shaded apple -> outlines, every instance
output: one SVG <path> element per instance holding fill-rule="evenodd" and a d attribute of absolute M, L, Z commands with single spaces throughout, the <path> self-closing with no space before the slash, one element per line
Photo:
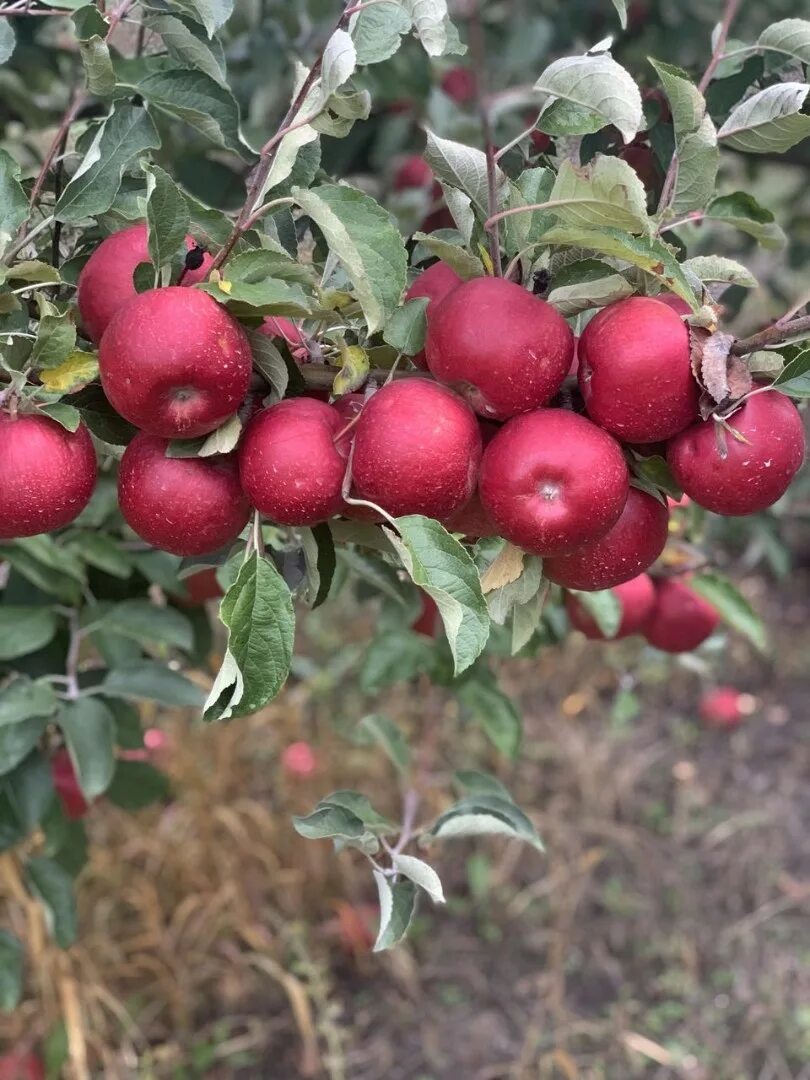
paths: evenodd
<path fill-rule="evenodd" d="M 566 555 L 545 560 L 543 570 L 548 579 L 563 586 L 584 591 L 597 591 L 615 587 L 634 578 L 653 564 L 664 549 L 668 537 L 669 510 L 654 497 L 631 486 L 624 506 L 618 519 L 608 531 L 599 538 Z"/>
<path fill-rule="evenodd" d="M 114 314 L 130 300 L 137 295 L 133 279 L 134 271 L 139 264 L 151 261 L 148 249 L 147 227 L 145 223 L 137 223 L 110 235 L 99 244 L 82 269 L 78 280 L 77 299 L 82 328 L 86 335 L 97 345 Z M 186 271 L 182 284 L 189 286 L 206 279 L 213 261 L 212 255 L 204 253 L 202 265 L 198 269 Z M 190 251 L 196 244 L 194 238 L 187 235 L 185 242 Z"/>
<path fill-rule="evenodd" d="M 466 105 L 473 101 L 476 95 L 477 85 L 475 74 L 470 68 L 458 65 L 445 72 L 440 81 L 441 88 L 447 96 L 460 105 Z"/>
<path fill-rule="evenodd" d="M 51 773 L 53 784 L 63 811 L 66 817 L 71 820 L 77 820 L 83 818 L 89 810 L 89 804 L 82 793 L 70 754 L 66 748 L 62 747 L 55 752 L 51 760 Z"/>
<path fill-rule="evenodd" d="M 164 455 L 169 442 L 142 432 L 129 444 L 120 463 L 118 485 L 119 506 L 127 523 L 137 535 L 155 547 L 173 554 L 185 556 L 207 554 L 235 541 L 250 517 L 250 505 L 241 488 L 235 453 L 204 458 L 169 458 Z"/>
<path fill-rule="evenodd" d="M 730 686 L 718 686 L 707 691 L 700 697 L 699 710 L 701 718 L 708 727 L 724 730 L 730 730 L 740 725 L 744 719 L 755 711 L 757 703 L 755 698 Z"/>
<path fill-rule="evenodd" d="M 647 574 L 643 573 L 611 589 L 621 606 L 621 620 L 616 634 L 612 638 L 607 639 L 594 618 L 571 592 L 566 597 L 566 608 L 572 625 L 587 637 L 594 640 L 616 640 L 640 632 L 653 607 L 655 600 L 655 589 L 651 578 Z"/>
<path fill-rule="evenodd" d="M 335 438 L 347 424 L 340 413 L 328 404 L 309 398 L 300 397 L 283 401 L 259 413 L 247 426 L 238 450 L 240 475 L 243 488 L 252 505 L 263 515 L 280 524 L 304 526 L 316 524 L 340 513 L 344 505 L 341 492 L 350 440 Z"/>
<path fill-rule="evenodd" d="M 560 388 L 571 367 L 574 350 L 573 334 L 564 319 L 551 305 L 514 283 L 501 278 L 481 277 L 461 284 L 446 296 L 431 312 L 425 349 L 428 366 L 435 377 L 460 392 L 481 416 L 491 419 L 505 419 L 547 403 Z"/>
<path fill-rule="evenodd" d="M 603 536 L 619 518 L 627 500 L 630 479 L 622 452 L 616 441 L 584 417 L 559 409 L 541 409 L 513 418 L 503 426 L 484 451 L 479 482 L 482 504 L 503 537 L 525 550 L 542 556 L 563 555 Z"/>
<path fill-rule="evenodd" d="M 393 190 L 399 191 L 422 188 L 434 190 L 435 183 L 433 170 L 430 166 L 421 156 L 413 154 L 407 156 L 401 160 L 394 173 L 393 180 Z M 441 194 L 441 188 L 437 194 Z"/>
<path fill-rule="evenodd" d="M 240 407 L 248 391 L 252 369 L 252 353 L 244 329 L 211 296 L 199 290 L 173 287 L 150 290 L 135 297 L 115 314 L 102 338 L 99 363 L 102 386 L 113 408 L 134 425 L 161 438 L 192 438 L 212 432 Z"/>
<path fill-rule="evenodd" d="M 674 579 L 664 579 L 656 582 L 656 597 L 653 609 L 643 629 L 644 635 L 650 644 L 666 652 L 680 653 L 694 650 L 712 634 L 720 620 L 719 614 L 711 604 L 682 581 Z"/>
<path fill-rule="evenodd" d="M 412 624 L 411 629 L 415 632 L 430 638 L 435 638 L 439 631 L 441 624 L 438 607 L 432 597 L 424 591 L 420 593 L 421 609 L 419 615 Z"/>
<path fill-rule="evenodd" d="M 765 510 L 783 496 L 804 461 L 805 451 L 805 434 L 802 419 L 795 405 L 778 391 L 754 394 L 728 420 L 728 426 L 742 436 L 741 441 L 731 432 L 719 427 L 712 419 L 692 425 L 673 439 L 667 448 L 667 461 L 678 485 L 695 503 L 718 514 L 740 516 Z"/>
<path fill-rule="evenodd" d="M 78 516 L 90 500 L 95 487 L 97 468 L 96 456 L 90 435 L 84 424 L 80 423 L 75 432 L 70 432 L 45 414 L 12 414 L 0 409 L 0 539 L 14 539 L 52 531 L 68 524 Z"/>
<path fill-rule="evenodd" d="M 481 437 L 476 417 L 465 401 L 448 389 L 424 378 L 413 377 L 392 382 L 375 393 L 366 403 L 355 429 L 352 471 L 355 496 L 377 504 L 392 515 L 422 514 L 444 522 L 470 499 L 475 486 L 481 454 Z"/>
<path fill-rule="evenodd" d="M 216 568 L 210 567 L 198 571 L 183 578 L 181 584 L 185 587 L 186 595 L 177 599 L 177 603 L 182 606 L 193 607 L 202 605 L 212 600 L 220 598 L 223 594 L 222 589 L 217 578 Z"/>
<path fill-rule="evenodd" d="M 673 309 L 654 298 L 632 297 L 609 304 L 588 323 L 579 340 L 579 384 L 588 413 L 595 422 L 624 441 L 638 443 L 659 442 L 676 434 L 697 418 L 699 389 L 691 369 L 689 339 L 686 326 Z"/>

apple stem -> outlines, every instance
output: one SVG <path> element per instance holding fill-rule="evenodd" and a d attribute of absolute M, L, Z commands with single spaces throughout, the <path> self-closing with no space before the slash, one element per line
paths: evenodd
<path fill-rule="evenodd" d="M 498 208 L 496 160 L 490 112 L 488 101 L 486 40 L 481 17 L 481 0 L 472 0 L 469 16 L 469 44 L 474 80 L 475 95 L 485 144 L 487 175 L 488 217 L 492 221 Z M 502 276 L 499 229 L 496 219 L 489 235 L 489 247 L 494 273 L 498 277 Z"/>

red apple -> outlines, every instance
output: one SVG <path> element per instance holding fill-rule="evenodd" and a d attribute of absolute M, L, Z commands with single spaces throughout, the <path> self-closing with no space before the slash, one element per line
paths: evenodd
<path fill-rule="evenodd" d="M 710 636 L 720 621 L 718 612 L 710 603 L 683 582 L 675 579 L 664 579 L 657 582 L 655 605 L 643 629 L 644 635 L 651 644 L 665 652 L 680 653 L 694 650 Z"/>
<path fill-rule="evenodd" d="M 70 754 L 66 748 L 60 748 L 54 754 L 51 760 L 51 774 L 54 786 L 65 816 L 71 820 L 77 820 L 83 818 L 89 810 L 89 805 L 81 790 Z"/>
<path fill-rule="evenodd" d="M 79 275 L 77 298 L 82 327 L 85 333 L 95 344 L 99 343 L 106 328 L 115 313 L 137 294 L 132 277 L 136 268 L 142 262 L 151 262 L 148 249 L 147 228 L 144 223 L 138 223 L 110 235 L 101 242 L 90 257 Z M 183 277 L 183 286 L 189 286 L 206 279 L 213 261 L 212 255 L 205 254 L 201 266 L 196 270 L 188 270 Z M 185 243 L 189 250 L 196 245 L 193 237 L 187 235 Z"/>
<path fill-rule="evenodd" d="M 169 458 L 164 455 L 169 442 L 141 432 L 129 444 L 120 463 L 118 485 L 119 506 L 128 525 L 143 539 L 155 547 L 176 555 L 189 556 L 209 553 L 235 541 L 250 518 L 250 505 L 240 486 L 236 454 L 199 458 Z"/>
<path fill-rule="evenodd" d="M 97 465 L 92 440 L 84 424 L 80 423 L 75 432 L 69 432 L 54 420 L 43 414 L 10 414 L 0 409 L 0 539 L 14 539 L 51 531 L 67 525 L 78 516 L 90 500 L 95 487 Z"/>
<path fill-rule="evenodd" d="M 422 514 L 444 522 L 469 500 L 474 489 L 481 456 L 481 436 L 476 418 L 467 404 L 449 389 L 421 377 L 414 377 L 392 382 L 375 393 L 366 403 L 355 429 L 352 469 L 355 495 L 380 506 L 393 516 Z"/>
<path fill-rule="evenodd" d="M 426 309 L 426 318 L 429 319 L 439 302 L 453 290 L 462 283 L 461 277 L 444 262 L 438 261 L 421 272 L 405 293 L 405 301 L 417 298 L 428 298 L 429 302 Z M 423 350 L 411 358 L 414 364 L 421 369 L 427 369 L 427 361 Z"/>
<path fill-rule="evenodd" d="M 35 1053 L 11 1052 L 0 1056 L 0 1080 L 45 1080 L 47 1074 L 43 1063 Z"/>
<path fill-rule="evenodd" d="M 349 439 L 336 440 L 336 436 L 346 425 L 340 413 L 329 405 L 313 399 L 301 397 L 283 401 L 261 412 L 247 426 L 238 451 L 242 487 L 253 506 L 262 514 L 279 524 L 304 526 L 316 524 L 340 513 L 343 507 L 341 490 L 349 447 Z"/>
<path fill-rule="evenodd" d="M 688 303 L 675 293 L 662 293 L 653 298 L 669 307 L 679 315 L 683 316 L 693 314 L 692 309 Z"/>
<path fill-rule="evenodd" d="M 480 493 L 477 489 L 468 502 L 445 522 L 447 529 L 452 532 L 461 534 L 468 539 L 477 539 L 485 537 L 494 537 L 499 535 L 499 530 L 486 510 L 481 500 Z"/>
<path fill-rule="evenodd" d="M 413 631 L 429 638 L 435 638 L 441 625 L 438 608 L 432 597 L 427 592 L 422 592 L 420 596 L 421 604 L 421 612 L 411 627 Z"/>
<path fill-rule="evenodd" d="M 795 405 L 786 397 L 776 391 L 754 394 L 728 420 L 729 426 L 744 438 L 741 442 L 729 431 L 719 430 L 714 420 L 696 423 L 675 437 L 668 446 L 667 460 L 677 483 L 695 503 L 718 514 L 729 515 L 747 515 L 767 509 L 784 494 L 804 461 L 805 451 L 805 435 L 802 419 Z"/>
<path fill-rule="evenodd" d="M 618 519 L 627 500 L 629 485 L 628 471 L 619 445 L 608 435 L 582 416 L 559 409 L 540 409 L 514 418 L 504 425 L 488 445 L 483 456 L 479 484 L 482 504 L 503 537 L 532 553 L 545 556 L 562 555 L 604 535 Z"/>
<path fill-rule="evenodd" d="M 647 574 L 643 573 L 615 587 L 612 591 L 620 603 L 622 613 L 618 630 L 611 640 L 622 638 L 640 632 L 653 607 L 655 598 L 655 590 L 652 580 Z M 596 621 L 574 595 L 568 594 L 566 598 L 566 606 L 571 623 L 587 637 L 594 640 L 606 640 Z"/>
<path fill-rule="evenodd" d="M 298 741 L 287 746 L 280 755 L 280 759 L 283 770 L 289 776 L 296 778 L 306 778 L 312 775 L 317 769 L 317 759 L 312 747 L 307 741 Z"/>
<path fill-rule="evenodd" d="M 431 371 L 437 379 L 452 386 L 463 394 L 480 415 L 493 419 L 505 419 L 547 403 L 560 388 L 571 366 L 574 348 L 573 334 L 564 319 L 553 307 L 516 284 L 500 278 L 481 277 L 459 285 L 433 309 L 427 331 L 426 358 Z"/>
<path fill-rule="evenodd" d="M 259 332 L 271 338 L 280 338 L 286 342 L 294 358 L 299 362 L 308 358 L 308 352 L 307 339 L 302 330 L 291 320 L 283 317 L 268 316 L 264 318 L 262 323 L 259 327 Z"/>
<path fill-rule="evenodd" d="M 736 728 L 746 716 L 752 715 L 756 708 L 756 700 L 750 694 L 742 693 L 733 687 L 721 686 L 706 691 L 701 697 L 699 704 L 699 714 L 708 727 L 724 730 Z"/>
<path fill-rule="evenodd" d="M 652 565 L 664 549 L 668 534 L 669 512 L 656 498 L 631 486 L 625 505 L 618 520 L 603 536 L 569 554 L 545 560 L 543 570 L 548 579 L 566 587 L 586 591 L 598 591 L 617 586 L 632 579 Z"/>
<path fill-rule="evenodd" d="M 208 293 L 176 286 L 150 290 L 135 297 L 115 314 L 104 334 L 98 355 L 103 390 L 116 411 L 136 426 L 160 438 L 192 438 L 212 432 L 240 407 L 248 391 L 252 368 L 252 356 L 248 339 L 240 325 Z"/>
<path fill-rule="evenodd" d="M 640 443 L 656 442 L 670 438 L 697 419 L 699 390 L 691 369 L 689 339 L 686 327 L 676 312 L 655 298 L 632 297 L 608 305 L 588 323 L 579 341 L 579 385 L 589 414 L 595 422 L 624 441 Z"/>
<path fill-rule="evenodd" d="M 210 567 L 198 571 L 183 578 L 181 584 L 185 587 L 187 595 L 178 599 L 177 602 L 183 606 L 190 607 L 200 606 L 209 601 L 220 598 L 223 594 L 217 578 L 215 568 Z"/>
<path fill-rule="evenodd" d="M 476 77 L 472 69 L 462 66 L 455 66 L 444 73 L 440 81 L 440 85 L 445 94 L 458 104 L 463 105 L 470 103 L 475 99 L 477 87 Z"/>
<path fill-rule="evenodd" d="M 394 174 L 393 181 L 393 189 L 397 191 L 420 188 L 432 189 L 435 183 L 433 170 L 425 160 L 418 155 L 409 155 L 401 161 Z"/>
<path fill-rule="evenodd" d="M 650 147 L 645 145 L 630 145 L 623 149 L 618 156 L 628 164 L 636 172 L 646 191 L 655 191 L 660 185 L 664 177 L 654 153 Z"/>

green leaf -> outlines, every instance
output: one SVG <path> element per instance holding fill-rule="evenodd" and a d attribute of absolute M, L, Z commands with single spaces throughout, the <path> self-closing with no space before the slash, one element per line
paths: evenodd
<path fill-rule="evenodd" d="M 55 635 L 58 625 L 57 616 L 45 607 L 24 607 L 13 605 L 0 605 L 0 661 L 11 660 L 37 650 L 48 644 Z"/>
<path fill-rule="evenodd" d="M 615 638 L 622 619 L 623 610 L 621 601 L 612 590 L 584 592 L 577 590 L 568 590 L 571 594 L 594 620 L 602 634 L 607 638 Z"/>
<path fill-rule="evenodd" d="M 109 97 L 114 93 L 116 86 L 116 80 L 109 48 L 105 40 L 96 34 L 87 39 L 79 42 L 79 50 L 85 70 L 88 92 L 94 96 L 102 98 Z"/>
<path fill-rule="evenodd" d="M 27 282 L 34 284 L 59 284 L 62 280 L 59 270 L 48 263 L 37 260 L 24 260 L 9 267 L 0 267 L 0 280 Z"/>
<path fill-rule="evenodd" d="M 6 794 L 14 810 L 15 815 L 24 830 L 29 833 L 39 825 L 48 811 L 54 797 L 54 788 L 50 766 L 43 754 L 36 750 L 31 753 L 13 770 L 2 779 Z"/>
<path fill-rule="evenodd" d="M 425 590 L 437 604 L 453 657 L 456 675 L 470 666 L 485 647 L 489 635 L 490 623 L 478 573 L 466 549 L 437 522 L 418 514 L 395 519 L 399 537 L 390 529 L 384 529 L 414 583 Z"/>
<path fill-rule="evenodd" d="M 293 816 L 293 826 L 298 834 L 308 839 L 339 838 L 351 840 L 361 838 L 366 831 L 363 821 L 349 810 L 338 805 L 325 805 L 314 810 L 309 816 Z"/>
<path fill-rule="evenodd" d="M 738 150 L 753 153 L 783 153 L 810 135 L 810 116 L 802 114 L 801 110 L 810 91 L 810 85 L 796 82 L 784 82 L 765 88 L 737 105 L 718 132 L 718 136 L 726 145 Z"/>
<path fill-rule="evenodd" d="M 292 194 L 301 208 L 321 229 L 332 254 L 339 259 L 352 282 L 366 320 L 369 333 L 374 333 L 382 328 L 398 306 L 407 281 L 407 255 L 402 238 L 392 217 L 369 196 L 355 189 L 339 185 L 322 185 L 309 190 L 295 187 Z"/>
<path fill-rule="evenodd" d="M 490 774 L 472 770 L 460 770 L 453 775 L 457 786 L 464 790 L 475 793 L 480 793 L 497 796 L 513 803 L 510 792 L 500 780 Z"/>
<path fill-rule="evenodd" d="M 5 149 L 0 148 L 0 247 L 15 235 L 29 213 L 28 200 L 20 182 L 21 168 Z"/>
<path fill-rule="evenodd" d="M 13 1011 L 19 1003 L 22 995 L 23 969 L 23 947 L 19 939 L 6 930 L 0 928 L 0 1010 L 7 1013 Z"/>
<path fill-rule="evenodd" d="M 418 260 L 415 253 L 414 261 L 419 261 L 425 257 L 424 252 L 435 255 L 448 265 L 464 280 L 469 280 L 473 278 L 483 276 L 485 272 L 481 259 L 471 254 L 458 243 L 447 239 L 448 232 L 452 237 L 453 233 L 446 230 L 440 230 L 435 233 L 427 234 L 417 231 L 412 238 L 418 242 Z"/>
<path fill-rule="evenodd" d="M 566 272 L 554 277 L 554 286 L 548 296 L 548 302 L 567 318 L 574 316 L 592 308 L 601 308 L 607 304 L 634 294 L 635 290 L 625 277 L 614 271 L 608 264 L 595 260 L 584 260 L 566 268 Z M 566 283 L 558 284 L 564 276 Z"/>
<path fill-rule="evenodd" d="M 681 267 L 694 274 L 705 284 L 721 284 L 736 285 L 743 288 L 756 288 L 758 284 L 757 280 L 747 268 L 734 260 L 722 256 L 709 255 L 694 257 L 683 262 Z"/>
<path fill-rule="evenodd" d="M 760 617 L 742 595 L 733 582 L 721 575 L 713 573 L 702 573 L 690 578 L 690 587 L 713 605 L 727 624 L 745 637 L 761 652 L 767 651 L 768 645 L 765 627 Z"/>
<path fill-rule="evenodd" d="M 147 174 L 147 194 L 146 211 L 149 254 L 156 273 L 162 268 L 169 265 L 178 251 L 184 250 L 184 241 L 189 228 L 189 213 L 185 198 L 170 176 L 155 164 L 144 166 Z"/>
<path fill-rule="evenodd" d="M 410 767 L 411 759 L 411 751 L 402 733 L 395 723 L 386 716 L 377 713 L 365 716 L 358 722 L 354 735 L 357 741 L 376 743 L 382 748 L 400 774 L 405 775 Z"/>
<path fill-rule="evenodd" d="M 497 795 L 477 791 L 460 800 L 438 818 L 421 840 L 423 844 L 439 839 L 497 834 L 524 840 L 540 851 L 544 847 L 531 821 L 513 802 Z"/>
<path fill-rule="evenodd" d="M 7 17 L 0 20 L 0 64 L 6 63 L 11 57 L 14 51 L 16 44 L 16 39 L 14 31 L 10 21 Z"/>
<path fill-rule="evenodd" d="M 156 661 L 140 660 L 135 663 L 126 664 L 108 672 L 96 692 L 108 696 L 151 700 L 166 705 L 180 707 L 199 707 L 205 697 L 201 690 L 181 674 Z"/>
<path fill-rule="evenodd" d="M 455 29 L 449 21 L 447 0 L 399 0 L 413 22 L 414 28 L 423 47 L 429 56 L 441 56 L 451 52 L 464 52 L 465 48 L 459 45 Z"/>
<path fill-rule="evenodd" d="M 620 130 L 626 144 L 633 139 L 643 123 L 643 114 L 641 96 L 636 84 L 629 74 L 607 54 L 567 57 L 553 62 L 541 75 L 534 86 L 535 90 L 589 111 L 600 117 L 602 127 L 612 124 Z"/>
<path fill-rule="evenodd" d="M 434 649 L 429 641 L 407 629 L 394 629 L 386 632 L 376 634 L 366 648 L 363 657 L 363 663 L 359 673 L 359 684 L 362 690 L 370 693 L 392 684 L 408 680 L 423 672 L 430 670 L 434 662 Z"/>
<path fill-rule="evenodd" d="M 24 869 L 29 889 L 40 901 L 44 907 L 48 928 L 58 945 L 65 950 L 75 942 L 77 933 L 75 901 L 72 877 L 60 865 L 51 859 L 43 857 L 35 857 L 28 860 Z"/>
<path fill-rule="evenodd" d="M 95 698 L 85 698 L 65 703 L 57 719 L 65 740 L 82 792 L 87 799 L 91 800 L 102 794 L 110 784 L 115 769 L 114 740 L 115 727 L 113 715 L 102 700 Z"/>
<path fill-rule="evenodd" d="M 171 57 L 181 66 L 200 70 L 216 82 L 225 83 L 224 60 L 208 46 L 204 40 L 180 19 L 170 15 L 157 15 L 149 17 L 146 21 L 147 27 L 160 35 Z"/>
<path fill-rule="evenodd" d="M 278 694 L 290 671 L 295 623 L 291 596 L 287 586 L 273 563 L 255 552 L 244 562 L 234 583 L 228 590 L 221 603 L 220 618 L 228 630 L 228 646 L 222 668 L 204 706 L 205 719 L 212 720 L 253 713 Z"/>
<path fill-rule="evenodd" d="M 796 59 L 805 64 L 810 64 L 810 21 L 788 17 L 769 26 L 760 34 L 757 44 L 762 48 L 783 53 Z"/>
<path fill-rule="evenodd" d="M 446 903 L 440 878 L 434 869 L 424 861 L 409 855 L 396 854 L 391 857 L 392 865 L 397 871 L 427 893 L 435 903 Z"/>
<path fill-rule="evenodd" d="M 417 890 L 413 882 L 408 880 L 396 882 L 392 886 L 380 871 L 372 870 L 378 889 L 380 904 L 380 927 L 373 951 L 378 952 L 384 951 L 396 945 L 406 936 L 415 911 Z"/>
<path fill-rule="evenodd" d="M 627 0 L 612 0 L 613 5 L 619 17 L 620 25 L 623 30 L 627 30 Z"/>
<path fill-rule="evenodd" d="M 397 831 L 397 827 L 393 822 L 379 814 L 371 805 L 369 799 L 364 795 L 355 791 L 347 790 L 338 790 L 320 800 L 315 810 L 327 807 L 339 807 L 352 813 L 360 820 L 367 829 L 377 833 L 389 834 Z"/>
<path fill-rule="evenodd" d="M 362 66 L 378 63 L 391 57 L 399 49 L 402 36 L 410 31 L 411 20 L 399 2 L 386 2 L 365 8 L 353 16 L 350 27 L 356 51 L 357 63 Z"/>
<path fill-rule="evenodd" d="M 179 12 L 202 24 L 210 37 L 225 24 L 233 12 L 236 0 L 171 0 L 171 6 Z"/>
<path fill-rule="evenodd" d="M 59 701 L 49 683 L 33 683 L 26 675 L 19 675 L 0 690 L 0 728 L 10 725 L 14 725 L 35 716 L 53 716 Z"/>
<path fill-rule="evenodd" d="M 536 556 L 526 555 L 523 559 L 523 567 L 519 576 L 514 580 L 487 593 L 486 598 L 490 619 L 499 625 L 504 625 L 508 617 L 515 608 L 526 604 L 537 595 L 543 586 L 542 559 Z"/>
<path fill-rule="evenodd" d="M 463 707 L 471 713 L 497 750 L 513 760 L 518 757 L 522 736 L 522 720 L 511 701 L 494 683 L 475 679 L 462 684 L 458 691 L 458 697 Z"/>
<path fill-rule="evenodd" d="M 571 203 L 567 205 L 554 207 L 554 213 L 564 223 L 574 227 L 595 228 L 610 227 L 640 234 L 649 231 L 650 225 L 646 210 L 646 194 L 643 184 L 633 169 L 620 158 L 598 155 L 587 165 L 578 168 L 566 159 L 562 163 L 549 198 L 553 201 Z"/>
<path fill-rule="evenodd" d="M 306 566 L 306 581 L 305 598 L 312 609 L 321 605 L 328 597 L 336 567 L 336 557 L 334 541 L 328 523 L 322 523 L 310 528 L 300 530 L 300 538 Z"/>
<path fill-rule="evenodd" d="M 52 594 L 71 606 L 78 602 L 81 588 L 87 583 L 83 563 L 64 547 L 56 543 L 51 536 L 43 534 L 0 545 L 0 558 L 8 561 L 23 576 L 45 592 Z"/>
<path fill-rule="evenodd" d="M 786 363 L 775 379 L 772 385 L 776 388 L 782 388 L 785 384 L 789 384 L 794 380 L 798 380 L 803 376 L 810 372 L 810 349 L 806 349 L 795 356 Z"/>
<path fill-rule="evenodd" d="M 48 369 L 61 366 L 75 349 L 77 330 L 68 310 L 60 312 L 53 304 L 43 299 L 40 293 L 38 300 L 40 315 L 36 337 L 30 359 L 31 366 L 37 369 Z"/>
<path fill-rule="evenodd" d="M 89 564 L 115 577 L 126 579 L 132 575 L 133 567 L 128 555 L 111 536 L 98 532 L 81 531 L 67 541 L 70 550 L 79 555 Z"/>
<path fill-rule="evenodd" d="M 119 101 L 104 122 L 100 125 L 84 158 L 57 202 L 54 213 L 58 220 L 68 223 L 76 223 L 87 217 L 103 214 L 110 208 L 120 188 L 124 169 L 133 159 L 146 150 L 160 147 L 160 139 L 151 118 L 143 108 Z"/>
<path fill-rule="evenodd" d="M 53 419 L 65 429 L 70 432 L 75 432 L 78 428 L 81 421 L 81 414 L 76 408 L 63 402 L 56 402 L 51 404 L 47 404 L 40 407 L 39 412 L 48 416 Z"/>
<path fill-rule="evenodd" d="M 660 491 L 676 499 L 680 499 L 683 493 L 676 483 L 665 458 L 659 455 L 634 455 L 632 466 L 633 477 L 642 481 L 641 490 L 648 490 L 652 488 L 651 494 L 655 494 L 660 499 Z"/>
<path fill-rule="evenodd" d="M 112 781 L 107 789 L 105 798 L 120 808 L 130 811 L 140 810 L 167 797 L 169 793 L 169 784 L 166 776 L 148 763 L 132 761 L 119 760 L 116 765 Z"/>
<path fill-rule="evenodd" d="M 354 43 L 350 34 L 342 29 L 337 29 L 332 34 L 325 46 L 322 54 L 321 77 L 321 93 L 326 100 L 349 80 L 357 67 L 357 57 Z"/>
<path fill-rule="evenodd" d="M 420 297 L 409 301 L 396 311 L 388 321 L 383 332 L 383 339 L 394 348 L 405 355 L 413 356 L 421 351 L 424 347 L 427 326 L 426 317 L 426 309 L 429 302 L 428 298 Z"/>
<path fill-rule="evenodd" d="M 785 246 L 786 242 L 785 234 L 776 222 L 773 214 L 759 205 L 749 193 L 739 191 L 714 199 L 707 208 L 705 218 L 730 225 L 756 238 L 764 248 L 776 250 Z"/>
<path fill-rule="evenodd" d="M 254 367 L 267 381 L 280 399 L 285 396 L 289 380 L 289 374 L 287 364 L 280 352 L 269 337 L 257 330 L 247 330 L 253 358 Z"/>
<path fill-rule="evenodd" d="M 481 150 L 439 136 L 428 130 L 424 157 L 433 170 L 436 178 L 466 193 L 482 212 L 488 212 L 488 183 L 486 154 Z M 507 183 L 507 178 L 500 168 L 495 169 L 496 194 L 500 196 Z"/>
<path fill-rule="evenodd" d="M 230 90 L 201 70 L 179 69 L 175 68 L 146 75 L 133 89 L 142 95 L 152 107 L 188 125 L 206 139 L 245 157 L 245 147 L 239 136 L 240 121 L 238 104 Z"/>

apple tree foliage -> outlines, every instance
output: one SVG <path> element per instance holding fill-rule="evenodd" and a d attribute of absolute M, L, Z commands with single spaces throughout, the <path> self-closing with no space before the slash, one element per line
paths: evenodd
<path fill-rule="evenodd" d="M 308 529 L 282 529 L 255 520 L 235 547 L 202 559 L 181 560 L 134 540 L 117 511 L 114 470 L 133 430 L 111 410 L 99 385 L 97 356 L 78 328 L 74 289 L 81 266 L 102 237 L 134 221 L 147 221 L 152 260 L 134 273 L 138 291 L 178 279 L 187 231 L 217 257 L 216 270 L 202 287 L 250 330 L 267 315 L 299 319 L 316 344 L 311 364 L 298 366 L 282 342 L 251 334 L 256 373 L 270 402 L 317 384 L 340 394 L 370 386 L 425 344 L 425 303 L 402 301 L 410 271 L 438 255 L 465 279 L 493 272 L 493 259 L 502 259 L 522 282 L 547 281 L 549 300 L 576 326 L 595 309 L 637 291 L 670 290 L 687 302 L 705 343 L 716 333 L 714 300 L 726 291 L 757 288 L 753 274 L 738 260 L 691 249 L 701 220 L 736 230 L 775 253 L 786 237 L 768 208 L 725 182 L 724 159 L 793 152 L 809 134 L 810 21 L 789 16 L 727 33 L 660 41 L 661 54 L 648 62 L 627 47 L 634 69 L 618 63 L 629 15 L 624 0 L 581 5 L 612 36 L 576 52 L 541 14 L 511 27 L 498 3 L 483 4 L 483 23 L 499 62 L 491 64 L 488 116 L 501 154 L 487 162 L 476 106 L 456 104 L 436 88 L 438 73 L 464 60 L 471 27 L 451 21 L 445 0 L 286 3 L 279 0 L 143 0 L 92 4 L 77 0 L 0 4 L 0 381 L 71 431 L 82 418 L 93 435 L 101 466 L 98 489 L 86 512 L 60 533 L 0 543 L 0 849 L 20 859 L 27 888 L 44 904 L 55 940 L 66 948 L 77 934 L 72 882 L 86 860 L 84 824 L 67 816 L 54 792 L 49 760 L 56 747 L 67 747 L 83 795 L 134 810 L 167 796 L 167 782 L 154 766 L 125 752 L 144 747 L 138 703 L 198 709 L 207 722 L 232 721 L 261 708 L 281 690 L 293 661 L 295 606 L 316 607 L 340 586 L 378 596 L 381 614 L 357 677 L 370 706 L 351 738 L 381 747 L 409 789 L 412 751 L 392 721 L 373 712 L 373 693 L 392 682 L 426 673 L 457 696 L 462 712 L 510 759 L 520 751 L 520 716 L 498 684 L 488 656 L 532 654 L 566 634 L 565 617 L 539 561 L 495 540 L 467 546 L 435 521 L 413 515 L 374 525 L 342 520 Z M 358 792 L 333 792 L 293 825 L 300 834 L 358 850 L 367 858 L 381 898 L 380 950 L 405 935 L 420 893 L 441 903 L 442 884 L 427 860 L 404 850 L 458 836 L 499 833 L 542 846 L 533 826 L 501 783 L 483 772 L 458 772 L 458 796 L 437 820 L 416 828 L 408 796 L 401 825 L 384 818 Z M 810 331 L 802 327 L 747 354 L 745 363 L 798 400 L 810 396 Z M 225 593 L 219 614 L 224 661 L 207 694 L 187 672 L 205 665 L 212 638 L 207 613 L 183 604 L 185 576 L 213 566 Z M 453 223 L 429 233 L 420 229 L 435 196 L 425 189 L 390 192 L 391 156 L 416 148 L 432 168 Z M 765 647 L 762 624 L 728 579 L 706 572 L 696 582 L 733 628 Z M 23 945 L 0 928 L 0 1004 L 12 1008 L 20 993 Z M 237 445 L 242 424 L 236 415 L 211 436 L 173 447 L 177 455 L 224 453 Z M 658 497 L 677 494 L 662 458 L 637 458 L 634 481 Z M 434 643 L 406 629 L 418 613 L 420 590 L 435 600 L 446 634 Z M 724 351 L 704 348 L 704 386 L 719 401 L 728 394 Z M 621 151 L 641 138 L 661 181 L 647 190 Z M 583 600 L 609 636 L 619 623 L 615 599 L 607 592 Z M 698 70 L 715 54 L 702 85 L 676 61 Z M 505 210 L 497 233 L 484 222 Z"/>

